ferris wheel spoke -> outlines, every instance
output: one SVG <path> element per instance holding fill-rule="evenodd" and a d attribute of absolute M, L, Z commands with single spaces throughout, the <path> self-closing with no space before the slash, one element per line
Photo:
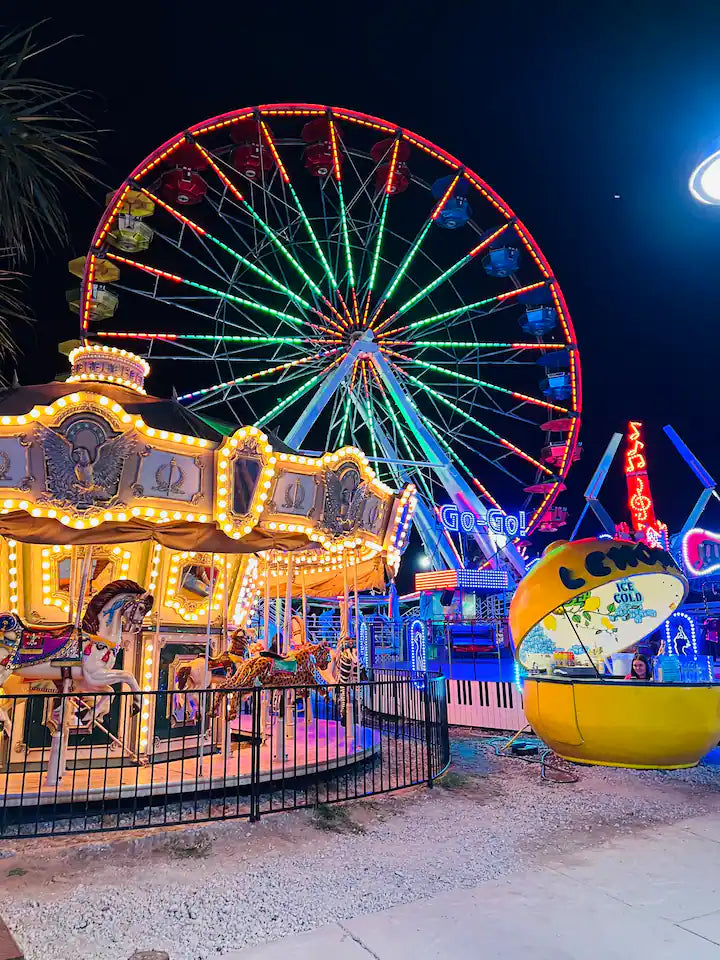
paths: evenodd
<path fill-rule="evenodd" d="M 391 278 L 379 299 L 378 304 L 371 321 L 371 325 L 378 317 L 386 302 L 390 299 L 405 275 L 410 265 L 414 259 L 433 224 L 444 208 L 453 192 L 461 175 L 459 172 L 452 181 L 443 196 L 429 216 Z M 390 169 L 388 173 L 388 179 L 386 188 L 385 209 L 389 198 L 390 188 L 394 171 Z M 373 264 L 373 282 L 377 267 L 377 260 L 379 256 L 381 236 L 379 237 Z M 400 140 L 398 139 L 395 144 L 392 167 L 396 161 Z"/>
<path fill-rule="evenodd" d="M 245 383 L 305 364 L 311 361 L 337 353 L 339 347 L 308 358 L 300 358 L 237 378 L 218 384 L 182 395 L 177 399 L 184 401 L 207 395 L 216 391 L 240 384 Z"/>
<path fill-rule="evenodd" d="M 491 245 L 511 224 L 506 223 L 485 237 L 463 257 L 405 302 L 392 314 L 375 329 L 379 333 L 410 310 L 414 306 L 453 276 L 466 265 L 472 261 L 477 255 Z"/>
<path fill-rule="evenodd" d="M 527 483 L 516 475 L 502 462 L 489 456 L 478 448 L 477 438 L 465 439 L 464 435 L 456 429 L 451 431 L 446 427 L 442 428 L 431 419 L 427 417 L 426 422 L 434 436 L 452 458 L 463 466 L 474 484 L 480 489 L 479 482 L 474 472 L 461 461 L 457 453 L 444 437 L 452 436 L 455 441 L 472 455 L 481 459 L 486 463 L 500 471 L 516 485 L 521 488 Z"/>
<path fill-rule="evenodd" d="M 241 192 L 224 172 L 209 152 L 194 139 L 194 145 L 223 184 L 229 190 L 277 249 L 288 262 L 300 275 L 318 297 L 322 297 L 322 292 L 320 287 L 310 276 L 294 256 L 286 247 L 277 234 L 254 209 Z"/>
<path fill-rule="evenodd" d="M 283 162 L 268 125 L 265 120 L 259 119 L 259 125 L 282 177 L 289 190 L 301 219 L 317 255 L 333 290 L 338 290 L 337 280 L 324 253 L 314 230 L 306 213 L 285 166 Z"/>
<path fill-rule="evenodd" d="M 487 434 L 491 435 L 497 442 L 547 475 L 553 476 L 552 472 L 544 465 L 477 419 L 450 400 L 442 394 L 393 364 L 394 368 L 410 382 L 425 392 L 434 397 Z"/>
<path fill-rule="evenodd" d="M 333 163 L 333 171 L 338 195 L 341 226 L 344 244 L 347 274 L 350 291 L 354 296 L 356 283 L 348 227 L 348 218 L 345 203 L 341 168 L 338 145 L 338 138 L 334 120 L 330 118 L 328 122 L 330 134 L 330 141 Z"/>
<path fill-rule="evenodd" d="M 197 282 L 183 277 L 122 256 L 108 251 L 106 255 L 108 259 L 114 260 L 153 276 L 198 289 L 222 300 L 275 318 L 289 323 L 296 327 L 306 325 L 313 327 L 317 326 L 305 320 L 248 299 Z"/>
<path fill-rule="evenodd" d="M 504 304 L 516 297 L 548 285 L 545 280 L 516 288 L 509 291 L 447 311 L 435 314 L 408 324 L 400 328 L 393 328 L 387 332 L 397 336 L 402 332 L 413 330 L 432 324 L 458 318 L 465 314 L 493 304 Z M 481 316 L 487 316 L 489 312 L 483 311 Z"/>
<path fill-rule="evenodd" d="M 278 280 L 267 271 L 245 257 L 236 250 L 184 215 L 145 188 L 140 186 L 140 190 L 157 205 L 166 211 L 200 238 L 205 238 L 222 249 L 249 270 L 264 280 L 268 285 L 281 292 L 304 310 L 310 311 L 314 309 L 311 303 L 299 295 L 284 283 Z"/>
<path fill-rule="evenodd" d="M 402 360 L 425 369 L 439 373 L 448 378 L 472 384 L 487 390 L 493 390 L 512 397 L 523 402 L 543 407 L 547 409 L 567 414 L 569 412 L 566 407 L 533 397 L 462 373 L 457 370 L 448 369 L 442 366 L 419 359 L 410 358 L 392 351 L 387 351 L 391 356 L 398 357 Z"/>
<path fill-rule="evenodd" d="M 266 424 L 289 406 L 307 393 L 334 367 L 342 360 L 345 354 L 343 354 L 326 367 L 306 381 L 301 387 L 297 388 L 276 404 L 274 408 L 268 412 L 255 423 L 256 426 L 260 427 Z"/>
<path fill-rule="evenodd" d="M 497 351 L 506 350 L 522 351 L 527 350 L 539 350 L 548 351 L 566 349 L 565 343 L 521 342 L 475 341 L 399 340 L 393 340 L 383 339 L 382 343 L 383 347 L 402 347 L 406 349 L 419 348 L 436 348 L 450 350 L 466 349 L 479 350 L 493 350 Z M 454 362 L 462 362 L 455 359 Z"/>

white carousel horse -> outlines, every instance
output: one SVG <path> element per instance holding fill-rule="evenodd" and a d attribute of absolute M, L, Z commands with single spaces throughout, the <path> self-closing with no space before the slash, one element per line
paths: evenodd
<path fill-rule="evenodd" d="M 140 686 L 130 671 L 113 668 L 122 643 L 122 634 L 139 632 L 147 612 L 152 608 L 153 596 L 137 583 L 129 580 L 111 581 L 89 601 L 79 632 L 72 624 L 56 628 L 27 626 L 16 614 L 0 614 L 0 688 L 11 675 L 28 680 L 46 679 L 66 688 L 72 683 L 79 693 L 105 694 L 95 699 L 90 721 L 96 720 L 107 712 L 113 685 L 123 683 L 134 692 L 132 713 L 139 713 L 141 702 Z M 0 718 L 5 734 L 9 735 L 10 724 L 8 714 L 0 707 Z"/>

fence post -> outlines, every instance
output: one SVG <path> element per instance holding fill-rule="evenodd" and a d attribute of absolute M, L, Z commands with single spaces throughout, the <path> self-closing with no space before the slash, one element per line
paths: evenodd
<path fill-rule="evenodd" d="M 428 788 L 433 788 L 432 747 L 432 738 L 430 714 L 430 704 L 429 679 L 426 673 L 424 680 L 425 727 L 426 743 L 427 781 Z"/>
<path fill-rule="evenodd" d="M 251 703 L 252 715 L 252 723 L 251 727 L 252 733 L 250 775 L 250 822 L 257 822 L 260 818 L 260 802 L 259 798 L 260 782 L 260 755 L 262 739 L 261 727 L 262 723 L 262 713 L 261 688 L 253 686 Z M 240 763 L 240 747 L 238 747 L 238 771 Z"/>

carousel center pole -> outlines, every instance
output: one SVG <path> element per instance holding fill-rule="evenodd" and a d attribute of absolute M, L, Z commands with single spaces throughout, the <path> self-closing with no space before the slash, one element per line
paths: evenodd
<path fill-rule="evenodd" d="M 67 753 L 67 746 L 69 734 L 71 707 L 69 695 L 72 691 L 72 679 L 70 673 L 71 668 L 66 668 L 63 678 L 63 695 L 60 706 L 60 716 L 57 728 L 52 736 L 46 780 L 47 786 L 54 786 L 60 783 L 66 771 Z M 74 606 L 74 627 L 77 647 L 82 657 L 82 644 L 78 635 L 82 616 L 82 608 L 90 572 L 93 550 L 92 544 L 86 548 L 81 571 L 81 577 L 76 602 Z M 70 583 L 72 601 L 73 579 Z"/>
<path fill-rule="evenodd" d="M 206 709 L 208 705 L 208 697 L 206 691 L 209 684 L 209 665 L 211 638 L 212 604 L 214 591 L 215 569 L 215 556 L 213 552 L 210 557 L 210 571 L 208 593 L 206 638 L 203 683 L 203 692 L 201 696 L 199 752 L 199 770 L 200 776 L 204 776 L 204 750 Z"/>

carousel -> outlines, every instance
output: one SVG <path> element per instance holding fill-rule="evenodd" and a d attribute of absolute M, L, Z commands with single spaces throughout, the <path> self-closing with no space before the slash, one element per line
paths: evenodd
<path fill-rule="evenodd" d="M 293 755 L 294 771 L 310 772 L 368 757 L 374 750 L 373 732 L 362 727 L 362 709 L 346 709 L 350 698 L 336 695 L 343 724 L 313 723 L 314 693 L 287 701 L 283 686 L 354 683 L 360 679 L 358 592 L 383 589 L 397 571 L 415 509 L 414 487 L 395 492 L 378 479 L 360 450 L 348 446 L 316 457 L 301 455 L 258 427 L 226 427 L 145 392 L 146 361 L 122 349 L 86 344 L 71 351 L 68 380 L 11 389 L 0 398 L 0 566 L 9 572 L 0 582 L 0 791 L 7 805 L 55 801 L 64 793 L 92 799 L 100 769 L 104 795 L 180 791 L 190 763 L 196 779 L 222 776 L 225 784 L 244 780 L 242 732 L 252 721 L 236 691 L 249 688 L 271 691 L 262 700 L 262 744 L 257 746 L 260 763 Z M 317 641 L 307 629 L 309 601 L 332 596 L 341 609 L 339 642 Z"/>

